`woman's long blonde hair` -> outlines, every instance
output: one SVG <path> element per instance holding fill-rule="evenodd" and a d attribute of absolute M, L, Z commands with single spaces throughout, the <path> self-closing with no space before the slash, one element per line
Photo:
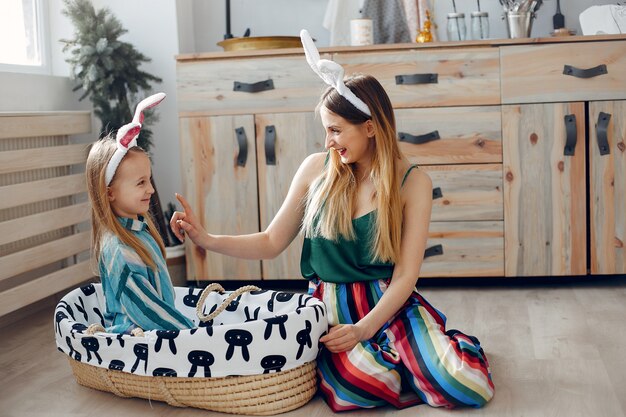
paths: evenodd
<path fill-rule="evenodd" d="M 146 265 L 156 271 L 157 267 L 148 250 L 142 242 L 130 231 L 123 226 L 118 220 L 112 209 L 108 196 L 105 175 L 106 168 L 117 147 L 114 137 L 109 136 L 93 143 L 88 156 L 86 166 L 86 175 L 88 194 L 91 203 L 92 239 L 92 259 L 96 272 L 101 252 L 102 238 L 106 232 L 112 233 L 119 238 L 122 243 L 132 248 L 139 256 Z M 159 246 L 161 252 L 165 257 L 165 247 L 161 237 L 157 232 L 153 221 L 149 213 L 144 213 L 144 220 L 148 225 L 148 230 Z M 139 147 L 132 147 L 128 152 L 146 153 Z M 112 182 L 116 179 L 114 175 Z"/>
<path fill-rule="evenodd" d="M 375 226 L 371 233 L 372 240 L 371 255 L 375 261 L 395 263 L 400 252 L 402 221 L 402 207 L 398 174 L 398 166 L 401 159 L 401 153 L 398 147 L 394 111 L 388 96 L 381 84 L 373 76 L 359 75 L 345 79 L 345 84 L 357 96 L 367 104 L 372 114 L 371 118 L 359 110 L 330 86 L 323 94 L 317 109 L 323 106 L 352 124 L 357 125 L 371 119 L 375 133 L 374 142 L 375 149 L 372 161 L 370 177 L 376 191 L 374 196 L 376 209 Z M 353 164 L 344 164 L 337 153 L 331 151 L 321 175 L 313 182 L 307 194 L 303 228 L 306 237 L 320 236 L 335 241 L 340 237 L 353 241 L 355 237 L 352 222 L 352 215 L 356 199 L 356 182 Z"/>

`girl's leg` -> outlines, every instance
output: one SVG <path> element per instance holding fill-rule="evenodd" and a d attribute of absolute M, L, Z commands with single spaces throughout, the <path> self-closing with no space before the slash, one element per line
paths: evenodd
<path fill-rule="evenodd" d="M 494 388 L 487 359 L 477 339 L 466 335 L 457 330 L 445 331 L 445 317 L 418 294 L 414 293 L 403 309 L 393 321 L 387 330 L 394 347 L 406 368 L 409 382 L 423 401 L 433 406 L 441 406 L 451 408 L 458 406 L 482 407 L 491 399 L 494 393 Z"/>

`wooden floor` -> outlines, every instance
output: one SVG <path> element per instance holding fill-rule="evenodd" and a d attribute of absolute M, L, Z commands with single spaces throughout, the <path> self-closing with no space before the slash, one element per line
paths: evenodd
<path fill-rule="evenodd" d="M 496 389 L 495 398 L 484 409 L 460 409 L 449 411 L 423 405 L 403 410 L 390 407 L 346 413 L 351 416 L 429 416 L 557 417 L 626 417 L 626 277 L 592 282 L 562 283 L 555 285 L 541 285 L 477 287 L 425 287 L 420 291 L 427 299 L 448 316 L 448 328 L 456 328 L 478 337 L 489 358 Z M 206 416 L 223 415 L 202 410 L 174 408 L 166 404 L 137 399 L 125 399 L 79 386 L 74 381 L 65 355 L 57 351 L 54 340 L 52 309 L 0 330 L 0 415 L 26 417 L 36 416 L 65 417 L 81 416 L 136 417 L 140 415 L 161 416 Z M 283 416 L 321 417 L 334 415 L 318 395 L 307 405 Z"/>

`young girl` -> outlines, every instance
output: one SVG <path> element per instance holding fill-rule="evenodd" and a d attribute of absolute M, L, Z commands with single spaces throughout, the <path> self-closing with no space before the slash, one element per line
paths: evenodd
<path fill-rule="evenodd" d="M 166 94 L 160 93 L 143 100 L 138 106 L 133 121 L 119 129 L 116 138 L 108 137 L 98 141 L 91 147 L 86 166 L 87 187 L 92 209 L 92 236 L 93 258 L 98 264 L 106 304 L 104 315 L 106 329 L 96 329 L 114 333 L 129 333 L 140 335 L 142 331 L 158 329 L 173 330 L 193 327 L 193 322 L 174 308 L 174 293 L 164 257 L 165 250 L 164 245 L 148 213 L 150 198 L 154 191 L 151 182 L 151 165 L 147 154 L 135 144 L 140 131 L 144 110 L 157 104 L 164 99 Z"/>
<path fill-rule="evenodd" d="M 174 213 L 169 224 L 180 239 L 187 235 L 196 244 L 212 251 L 243 258 L 265 259 L 274 257 L 289 245 L 302 227 L 305 235 L 301 261 L 302 275 L 309 280 L 310 293 L 326 303 L 331 330 L 319 340 L 325 345 L 318 360 L 318 372 L 326 401 L 334 411 L 373 407 L 391 404 L 399 408 L 423 402 L 435 407 L 482 406 L 492 398 L 494 390 L 487 360 L 477 339 L 455 330 L 445 331 L 445 316 L 426 301 L 415 289 L 426 245 L 432 202 L 432 184 L 427 174 L 410 164 L 398 148 L 393 109 L 388 96 L 378 81 L 370 76 L 357 76 L 343 80 L 343 68 L 332 61 L 321 60 L 309 35 L 304 30 L 301 35 L 309 64 L 330 86 L 322 96 L 318 109 L 326 134 L 325 146 L 328 152 L 311 155 L 303 162 L 295 175 L 285 201 L 265 232 L 239 236 L 215 236 L 206 232 L 182 196 L 177 196 L 184 210 Z"/>

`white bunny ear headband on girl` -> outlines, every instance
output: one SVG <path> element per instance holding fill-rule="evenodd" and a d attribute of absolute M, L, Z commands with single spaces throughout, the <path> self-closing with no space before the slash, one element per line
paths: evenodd
<path fill-rule="evenodd" d="M 339 94 L 345 98 L 359 110 L 367 115 L 371 117 L 371 112 L 367 104 L 354 94 L 350 89 L 346 87 L 343 81 L 344 74 L 344 70 L 342 66 L 336 62 L 324 59 L 320 59 L 319 53 L 310 35 L 307 30 L 303 29 L 300 34 L 302 44 L 304 48 L 306 59 L 313 70 L 326 84 L 335 88 Z"/>
<path fill-rule="evenodd" d="M 129 123 L 119 128 L 116 135 L 117 148 L 111 159 L 108 163 L 105 174 L 105 178 L 106 186 L 109 186 L 120 163 L 130 148 L 137 146 L 137 141 L 144 119 L 143 111 L 156 106 L 165 99 L 166 94 L 161 92 L 148 97 L 141 101 L 137 106 L 132 122 Z"/>

